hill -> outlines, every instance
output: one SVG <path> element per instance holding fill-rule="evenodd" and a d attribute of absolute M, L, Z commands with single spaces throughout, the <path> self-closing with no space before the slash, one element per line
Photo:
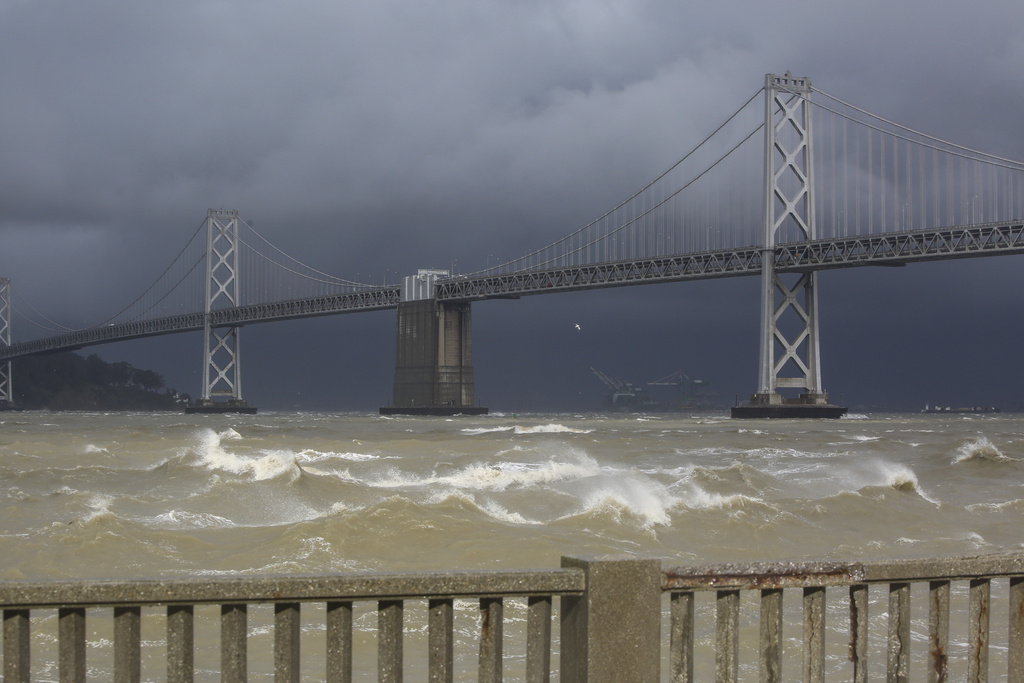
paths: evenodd
<path fill-rule="evenodd" d="M 188 397 L 166 388 L 163 377 L 154 371 L 135 368 L 127 362 L 107 363 L 94 354 L 84 357 L 78 354 L 69 352 L 56 354 L 32 356 L 15 360 L 12 365 L 12 379 L 15 406 L 25 409 L 125 411 L 166 410 L 181 410 Z"/>

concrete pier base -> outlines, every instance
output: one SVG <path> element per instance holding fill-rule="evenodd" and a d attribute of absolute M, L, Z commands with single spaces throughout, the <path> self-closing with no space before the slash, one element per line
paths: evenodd
<path fill-rule="evenodd" d="M 195 403 L 185 407 L 185 414 L 225 414 L 229 413 L 248 414 L 256 414 L 257 407 L 248 405 L 246 401 L 241 399 L 233 399 L 220 402 L 209 399 L 198 399 Z"/>
<path fill-rule="evenodd" d="M 795 398 L 787 398 L 773 392 L 771 393 L 755 393 L 748 404 L 734 406 L 731 410 L 731 418 L 816 418 L 835 419 L 847 414 L 847 407 L 830 404 L 827 393 L 804 392 Z"/>
<path fill-rule="evenodd" d="M 392 405 L 380 408 L 381 415 L 426 415 L 487 414 L 487 408 L 475 405 L 470 306 L 469 302 L 439 302 L 432 298 L 399 303 L 396 343 L 396 360 Z"/>

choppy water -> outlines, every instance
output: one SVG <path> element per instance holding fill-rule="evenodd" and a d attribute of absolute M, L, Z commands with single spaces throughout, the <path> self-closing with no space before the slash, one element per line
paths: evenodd
<path fill-rule="evenodd" d="M 156 577 L 235 573 L 283 573 L 462 568 L 555 567 L 561 555 L 630 552 L 683 564 L 746 560 L 894 558 L 1015 551 L 1023 546 L 1019 520 L 1024 509 L 1024 416 L 876 415 L 832 421 L 735 421 L 722 416 L 495 415 L 472 418 L 392 418 L 351 414 L 262 414 L 254 416 L 20 413 L 0 417 L 0 578 Z"/>
<path fill-rule="evenodd" d="M 188 575 L 223 572 L 278 573 L 382 569 L 558 566 L 560 554 L 623 551 L 698 563 L 761 559 L 899 557 L 1007 551 L 1023 546 L 1018 521 L 1024 509 L 1024 418 L 1014 415 L 985 416 L 885 415 L 830 421 L 741 422 L 718 416 L 495 415 L 475 418 L 384 418 L 372 415 L 292 414 L 202 417 L 165 414 L 22 413 L 5 415 L 0 430 L 0 495 L 3 500 L 0 579 Z"/>

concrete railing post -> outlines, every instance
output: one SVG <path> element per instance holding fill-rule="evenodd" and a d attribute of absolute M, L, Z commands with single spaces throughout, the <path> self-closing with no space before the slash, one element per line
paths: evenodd
<path fill-rule="evenodd" d="M 562 567 L 582 569 L 586 576 L 586 591 L 581 595 L 563 597 L 561 601 L 561 679 L 567 683 L 655 683 L 660 677 L 661 561 L 622 555 L 610 555 L 584 558 L 562 557 Z"/>

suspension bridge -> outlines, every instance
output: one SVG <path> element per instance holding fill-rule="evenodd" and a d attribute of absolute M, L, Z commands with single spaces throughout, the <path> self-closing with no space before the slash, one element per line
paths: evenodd
<path fill-rule="evenodd" d="M 832 404 L 822 388 L 818 328 L 818 271 L 840 268 L 903 265 L 926 261 L 1024 253 L 1024 163 L 949 142 L 886 119 L 811 86 L 810 78 L 767 74 L 763 86 L 668 169 L 591 222 L 546 245 L 486 269 L 464 274 L 424 269 L 396 284 L 374 285 L 333 276 L 291 258 L 258 233 L 236 210 L 212 209 L 169 265 L 142 294 L 110 317 L 84 329 L 66 329 L 32 307 L 17 307 L 10 280 L 0 277 L 0 403 L 13 404 L 10 363 L 20 357 L 145 337 L 197 331 L 204 332 L 203 387 L 191 411 L 253 411 L 242 395 L 240 328 L 265 322 L 397 308 L 397 346 L 392 405 L 381 408 L 384 413 L 419 414 L 483 413 L 487 409 L 476 405 L 472 358 L 471 303 L 580 290 L 753 275 L 761 278 L 759 372 L 750 403 L 733 408 L 733 416 L 840 416 L 846 409 Z M 33 338 L 11 343 L 15 318 L 20 335 L 24 327 L 37 330 Z"/>

